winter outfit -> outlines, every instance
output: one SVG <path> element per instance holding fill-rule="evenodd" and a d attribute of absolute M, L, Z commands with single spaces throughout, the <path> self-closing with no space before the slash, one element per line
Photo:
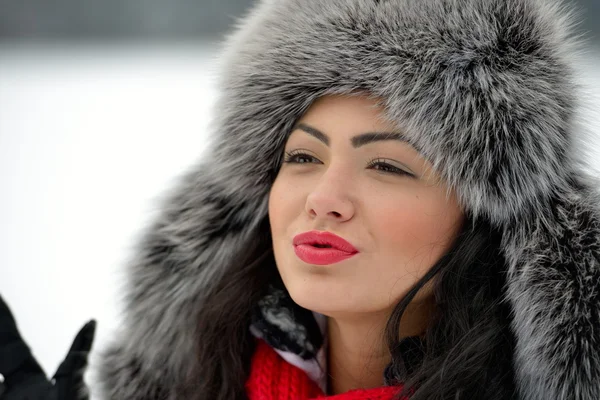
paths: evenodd
<path fill-rule="evenodd" d="M 571 38 L 571 13 L 554 0 L 259 0 L 225 42 L 210 150 L 163 199 L 163 212 L 146 231 L 130 264 L 124 326 L 102 353 L 97 391 L 101 400 L 178 399 L 183 382 L 201 382 L 203 370 L 194 366 L 194 345 L 202 336 L 195 315 L 203 307 L 212 284 L 237 270 L 236 259 L 247 245 L 268 239 L 267 200 L 287 134 L 313 101 L 323 95 L 367 92 L 380 99 L 387 116 L 456 193 L 462 205 L 476 218 L 485 218 L 502 233 L 501 249 L 508 273 L 506 292 L 513 313 L 511 327 L 515 335 L 514 371 L 520 399 L 600 399 L 600 199 L 576 149 L 578 99 L 571 65 L 578 43 Z M 274 287 L 261 304 L 249 328 L 257 341 L 250 377 L 245 377 L 250 398 L 308 398 L 322 395 L 324 372 L 320 367 L 326 342 L 321 315 L 296 308 L 285 289 Z M 274 396 L 268 387 L 291 391 Z"/>
<path fill-rule="evenodd" d="M 246 385 L 246 390 L 249 400 L 275 400 L 328 398 L 332 400 L 362 400 L 366 399 L 377 400 L 388 400 L 401 388 L 397 386 L 385 386 L 369 389 L 356 389 L 333 396 L 327 396 L 317 384 L 300 368 L 286 361 L 268 344 L 259 338 L 253 357 L 251 370 Z"/>

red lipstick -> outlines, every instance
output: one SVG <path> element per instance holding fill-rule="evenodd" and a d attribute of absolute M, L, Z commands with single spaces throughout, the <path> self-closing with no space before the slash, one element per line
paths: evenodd
<path fill-rule="evenodd" d="M 295 236 L 293 240 L 294 250 L 297 256 L 303 261 L 310 264 L 321 265 L 326 265 L 335 263 L 349 258 L 358 253 L 357 249 L 344 239 L 332 233 L 324 231 L 310 231 Z"/>

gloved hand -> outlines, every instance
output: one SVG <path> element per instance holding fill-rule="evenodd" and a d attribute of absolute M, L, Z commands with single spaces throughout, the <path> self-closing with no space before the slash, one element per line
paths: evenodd
<path fill-rule="evenodd" d="M 94 338 L 96 321 L 92 320 L 85 324 L 77 334 L 65 358 L 58 368 L 51 381 L 48 380 L 43 370 L 20 335 L 14 318 L 8 306 L 0 295 L 0 373 L 4 379 L 0 378 L 0 400 L 88 400 L 83 377 L 88 357 Z"/>

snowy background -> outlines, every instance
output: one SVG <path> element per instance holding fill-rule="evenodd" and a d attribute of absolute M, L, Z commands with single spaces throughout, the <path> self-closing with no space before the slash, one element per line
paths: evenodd
<path fill-rule="evenodd" d="M 64 357 L 76 333 L 88 319 L 96 319 L 98 323 L 94 346 L 100 346 L 117 322 L 122 267 L 134 241 L 134 236 L 155 212 L 155 199 L 183 169 L 200 157 L 204 148 L 214 91 L 211 78 L 214 50 L 209 44 L 173 46 L 51 47 L 22 46 L 17 48 L 0 48 L 0 293 L 13 311 L 21 332 L 48 375 L 52 375 Z"/>
<path fill-rule="evenodd" d="M 215 93 L 217 41 L 210 37 L 180 40 L 79 41 L 15 39 L 5 32 L 9 40 L 0 41 L 0 293 L 13 311 L 21 332 L 48 375 L 52 375 L 65 355 L 77 331 L 91 318 L 98 321 L 94 348 L 101 346 L 117 324 L 122 281 L 121 271 L 137 234 L 156 211 L 156 199 L 184 169 L 201 157 L 206 140 Z M 580 79 L 586 90 L 582 100 L 588 107 L 585 113 L 586 126 L 600 133 L 600 52 L 592 45 L 579 65 Z M 593 170 L 600 176 L 600 136 L 585 148 Z"/>

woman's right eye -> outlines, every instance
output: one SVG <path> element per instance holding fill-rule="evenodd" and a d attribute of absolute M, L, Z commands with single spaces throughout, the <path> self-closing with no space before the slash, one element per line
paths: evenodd
<path fill-rule="evenodd" d="M 292 151 L 290 152 L 286 152 L 285 155 L 284 162 L 287 163 L 310 163 L 315 161 L 316 160 L 318 161 L 315 157 L 306 153 L 304 153 L 300 151 Z"/>

